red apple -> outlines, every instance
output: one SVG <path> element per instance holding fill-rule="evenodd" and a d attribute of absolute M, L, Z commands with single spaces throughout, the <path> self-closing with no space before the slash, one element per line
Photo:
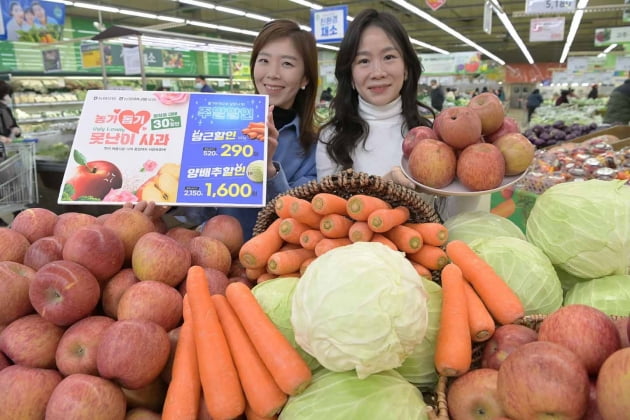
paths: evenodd
<path fill-rule="evenodd" d="M 480 191 L 493 189 L 499 187 L 503 181 L 505 173 L 505 161 L 501 152 L 497 147 L 489 143 L 479 143 L 468 146 L 462 151 L 457 160 L 457 177 L 463 186 L 473 191 Z"/>
<path fill-rule="evenodd" d="M 497 386 L 500 403 L 508 417 L 514 419 L 535 419 L 550 418 L 580 420 L 586 412 L 589 395 L 589 377 L 580 359 L 571 351 L 562 345 L 545 341 L 537 341 L 525 344 L 515 349 L 499 368 Z"/>
<path fill-rule="evenodd" d="M 481 138 L 482 125 L 481 120 L 476 112 L 467 106 L 458 106 L 447 108 L 438 114 L 436 121 L 438 122 L 437 129 L 434 125 L 434 130 L 440 139 L 455 149 L 463 149 L 467 146 L 479 142 Z"/>
<path fill-rule="evenodd" d="M 0 371 L 1 371 L 9 366 L 11 366 L 11 363 L 7 357 L 1 352 L 0 353 Z M 1 333 L 1 329 L 0 331 Z"/>
<path fill-rule="evenodd" d="M 152 321 L 163 327 L 167 331 L 169 331 L 177 326 L 182 319 L 183 303 L 182 295 L 173 287 L 161 282 L 148 280 L 136 283 L 130 286 L 122 295 L 119 301 L 117 312 L 117 320 L 134 319 L 142 319 Z"/>
<path fill-rule="evenodd" d="M 458 377 L 449 385 L 447 396 L 449 417 L 455 420 L 477 420 L 484 419 L 493 420 L 497 417 L 505 414 L 498 401 L 497 388 L 497 383 L 498 371 L 494 369 L 488 369 L 482 368 L 469 371 Z"/>
<path fill-rule="evenodd" d="M 511 176 L 519 174 L 525 171 L 530 165 L 534 159 L 535 147 L 525 136 L 519 133 L 511 133 L 503 136 L 498 139 L 492 144 L 499 148 L 505 160 L 505 176 Z"/>
<path fill-rule="evenodd" d="M 456 169 L 456 158 L 453 149 L 445 143 L 438 140 L 430 139 L 423 139 L 414 148 L 409 158 L 408 162 L 410 175 L 418 182 L 426 186 L 433 188 L 442 188 L 447 186 L 452 182 L 455 177 Z"/>
<path fill-rule="evenodd" d="M 97 280 L 86 268 L 72 261 L 59 260 L 47 264 L 38 270 L 30 285 L 29 296 L 31 303 L 35 309 L 43 318 L 60 326 L 67 326 L 87 316 L 94 310 L 100 299 L 100 288 Z"/>
<path fill-rule="evenodd" d="M 497 327 L 494 333 L 484 346 L 482 355 L 481 364 L 483 368 L 498 369 L 503 362 L 515 349 L 524 344 L 538 340 L 536 331 L 522 325 L 512 324 L 507 324 Z"/>
<path fill-rule="evenodd" d="M 96 218 L 97 223 L 104 225 L 105 221 L 111 216 L 111 213 L 106 213 L 98 216 Z"/>
<path fill-rule="evenodd" d="M 140 408 L 135 408 L 128 410 L 126 415 L 125 420 L 161 420 L 162 416 L 158 413 L 152 411 L 148 409 L 139 407 Z"/>
<path fill-rule="evenodd" d="M 170 348 L 169 357 L 165 366 L 160 374 L 160 376 L 165 382 L 170 383 L 172 376 L 172 368 L 174 360 L 175 353 L 179 336 L 181 330 L 181 326 L 180 326 L 173 329 L 168 332 L 168 336 L 170 344 Z"/>
<path fill-rule="evenodd" d="M 167 332 L 155 322 L 139 319 L 117 321 L 106 330 L 99 344 L 97 351 L 97 365 L 100 376 L 117 381 L 122 386 L 129 389 L 138 389 L 148 385 L 157 378 L 165 366 L 169 356 L 170 344 Z"/>
<path fill-rule="evenodd" d="M 141 280 L 149 280 L 160 281 L 172 286 L 176 286 L 184 279 L 191 264 L 191 255 L 190 251 L 168 236 L 155 232 L 144 234 L 137 242 L 132 255 L 132 267 L 135 275 Z"/>
<path fill-rule="evenodd" d="M 46 420 L 86 419 L 95 420 L 124 420 L 126 412 L 126 403 L 124 395 L 120 387 L 105 379 L 96 376 L 77 373 L 64 378 L 53 391 L 46 409 Z"/>
<path fill-rule="evenodd" d="M 47 404 L 54 389 L 61 382 L 62 377 L 56 370 L 36 368 L 14 365 L 0 371 L 0 419 L 44 419 Z"/>
<path fill-rule="evenodd" d="M 152 220 L 155 226 L 155 231 L 159 233 L 165 234 L 168 230 L 168 225 L 162 216 L 158 218 Z"/>
<path fill-rule="evenodd" d="M 487 135 L 496 131 L 500 128 L 504 121 L 505 114 L 502 102 L 493 92 L 485 92 L 471 98 L 471 99 L 467 106 L 472 109 L 480 117 L 482 128 L 482 135 Z"/>
<path fill-rule="evenodd" d="M 513 133 L 519 133 L 520 129 L 517 121 L 510 117 L 505 116 L 503 122 L 499 129 L 492 133 L 484 136 L 486 142 L 492 143 L 502 136 L 506 134 Z"/>
<path fill-rule="evenodd" d="M 110 317 L 116 319 L 117 317 L 117 310 L 120 299 L 124 292 L 132 285 L 140 281 L 135 275 L 132 269 L 126 268 L 116 274 L 108 281 L 103 289 L 102 296 L 102 307 L 105 314 Z"/>
<path fill-rule="evenodd" d="M 234 277 L 241 277 L 246 279 L 247 277 L 246 273 L 246 269 L 242 264 L 238 258 L 234 258 L 231 264 L 230 269 L 227 274 L 227 276 L 231 278 Z"/>
<path fill-rule="evenodd" d="M 205 268 L 214 268 L 226 274 L 228 273 L 231 265 L 232 259 L 230 251 L 224 243 L 219 240 L 203 235 L 190 240 L 189 248 L 191 255 L 191 265 L 198 265 Z"/>
<path fill-rule="evenodd" d="M 11 261 L 23 264 L 24 256 L 30 244 L 26 237 L 17 231 L 4 227 L 0 227 L 0 261 Z"/>
<path fill-rule="evenodd" d="M 44 208 L 30 208 L 22 211 L 17 215 L 15 217 L 11 224 L 11 229 L 12 229 L 21 233 L 32 243 L 38 239 L 43 237 L 52 235 L 58 216 L 53 212 Z"/>
<path fill-rule="evenodd" d="M 222 272 L 218 270 L 211 268 L 205 268 L 206 277 L 211 294 L 218 294 L 225 295 L 225 291 L 227 287 L 230 282 L 228 277 Z M 179 285 L 178 289 L 183 297 L 186 293 L 187 289 L 186 284 L 187 283 L 186 279 Z"/>
<path fill-rule="evenodd" d="M 620 348 L 620 341 L 616 326 L 608 315 L 597 309 L 587 305 L 573 304 L 562 307 L 546 317 L 541 324 L 539 330 L 538 340 L 553 342 L 564 346 L 576 354 L 583 363 L 589 374 L 595 375 L 604 361 L 614 352 Z"/>
<path fill-rule="evenodd" d="M 35 270 L 25 265 L 10 261 L 0 262 L 0 325 L 5 325 L 10 323 L 20 317 L 35 312 L 31 304 L 29 298 L 29 289 L 30 283 L 35 276 Z"/>
<path fill-rule="evenodd" d="M 31 367 L 42 368 L 55 368 L 55 352 L 64 330 L 60 327 L 44 319 L 39 314 L 31 314 L 17 319 L 10 324 L 0 332 L 0 350 L 15 364 Z"/>
<path fill-rule="evenodd" d="M 112 318 L 101 316 L 89 316 L 73 324 L 65 331 L 58 344 L 55 357 L 57 368 L 65 377 L 75 373 L 83 373 L 98 376 L 98 371 L 96 365 L 96 354 L 97 348 L 102 336 L 106 329 L 115 322 Z"/>
<path fill-rule="evenodd" d="M 196 230 L 192 229 L 188 229 L 183 227 L 178 226 L 170 228 L 166 233 L 166 237 L 167 236 L 175 240 L 181 245 L 186 248 L 188 248 L 190 242 L 194 237 L 200 236 L 200 232 Z"/>
<path fill-rule="evenodd" d="M 59 215 L 53 231 L 53 235 L 59 238 L 63 243 L 76 231 L 82 227 L 98 223 L 95 216 L 83 213 L 71 212 L 63 213 Z"/>
<path fill-rule="evenodd" d="M 130 262 L 134 246 L 140 237 L 147 233 L 155 231 L 155 226 L 152 220 L 142 212 L 127 208 L 120 208 L 112 213 L 103 224 L 104 227 L 108 228 L 116 234 L 121 240 L 124 246 L 126 260 Z"/>
<path fill-rule="evenodd" d="M 597 401 L 596 382 L 590 380 L 589 385 L 589 398 L 588 403 L 587 410 L 582 420 L 604 420 L 601 415 L 598 408 Z"/>
<path fill-rule="evenodd" d="M 597 403 L 600 414 L 606 420 L 613 420 L 626 418 L 630 412 L 630 347 L 616 351 L 608 357 L 601 367 L 598 374 L 596 386 Z"/>
<path fill-rule="evenodd" d="M 92 161 L 85 164 L 81 164 L 77 167 L 75 175 L 65 184 L 72 187 L 71 200 L 81 200 L 81 197 L 94 197 L 103 199 L 111 189 L 117 189 L 122 187 L 122 175 L 117 166 L 110 162 L 104 161 Z"/>
<path fill-rule="evenodd" d="M 46 264 L 50 262 L 62 259 L 63 242 L 55 236 L 48 236 L 39 239 L 32 243 L 27 250 L 24 257 L 24 265 L 28 266 L 35 270 L 37 270 Z"/>
<path fill-rule="evenodd" d="M 232 257 L 237 257 L 240 249 L 244 241 L 243 236 L 243 230 L 240 222 L 236 217 L 229 215 L 215 215 L 208 220 L 203 226 L 201 233 L 201 236 L 209 237 L 221 241 L 228 249 Z"/>
<path fill-rule="evenodd" d="M 438 137 L 434 130 L 429 127 L 423 126 L 418 126 L 412 128 L 406 135 L 403 141 L 402 148 L 404 157 L 408 158 L 416 144 L 423 139 L 438 139 Z"/>
<path fill-rule="evenodd" d="M 101 283 L 110 278 L 122 268 L 125 258 L 125 246 L 115 232 L 104 226 L 93 224 L 93 225 L 82 227 L 75 232 L 65 241 L 62 253 L 64 260 L 76 262 L 89 270 L 96 278 Z"/>
<path fill-rule="evenodd" d="M 612 320 L 617 328 L 620 339 L 620 348 L 630 347 L 630 317 L 619 317 Z"/>
<path fill-rule="evenodd" d="M 166 382 L 158 376 L 153 382 L 141 388 L 132 390 L 123 387 L 122 390 L 126 398 L 128 408 L 145 408 L 157 412 L 161 412 L 165 399 L 167 388 Z"/>

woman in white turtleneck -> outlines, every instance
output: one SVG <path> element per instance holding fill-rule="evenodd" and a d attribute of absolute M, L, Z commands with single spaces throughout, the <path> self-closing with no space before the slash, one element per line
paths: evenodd
<path fill-rule="evenodd" d="M 430 121 L 420 115 L 419 106 L 430 108 L 418 103 L 416 98 L 418 81 L 421 74 L 421 66 L 404 28 L 392 14 L 367 9 L 358 14 L 349 26 L 338 51 L 335 73 L 338 83 L 337 94 L 331 104 L 334 116 L 321 130 L 316 156 L 318 179 L 348 168 L 384 177 L 406 186 L 413 188 L 414 184 L 403 175 L 400 169 L 403 137 L 409 129 L 416 126 L 431 126 Z"/>

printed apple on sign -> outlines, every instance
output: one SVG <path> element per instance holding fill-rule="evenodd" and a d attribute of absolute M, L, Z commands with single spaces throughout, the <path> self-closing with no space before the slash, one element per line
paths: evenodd
<path fill-rule="evenodd" d="M 434 11 L 438 10 L 441 7 L 445 4 L 446 4 L 446 0 L 426 0 L 426 4 Z"/>

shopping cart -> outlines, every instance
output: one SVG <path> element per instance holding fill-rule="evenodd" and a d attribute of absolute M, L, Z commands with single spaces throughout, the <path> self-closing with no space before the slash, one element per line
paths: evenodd
<path fill-rule="evenodd" d="M 36 153 L 36 141 L 23 141 L 4 144 L 0 142 L 0 216 L 24 209 L 30 204 L 38 203 L 38 196 L 36 162 L 35 151 Z"/>

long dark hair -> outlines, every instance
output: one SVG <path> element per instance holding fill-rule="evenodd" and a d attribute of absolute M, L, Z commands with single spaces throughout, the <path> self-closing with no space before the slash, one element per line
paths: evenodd
<path fill-rule="evenodd" d="M 374 26 L 381 28 L 390 38 L 399 49 L 403 57 L 407 73 L 407 77 L 401 89 L 402 111 L 406 126 L 400 128 L 402 136 L 409 129 L 416 126 L 431 126 L 430 121 L 420 115 L 418 106 L 431 109 L 417 101 L 417 85 L 422 72 L 421 64 L 402 24 L 391 14 L 371 9 L 366 9 L 359 13 L 350 24 L 348 29 L 342 41 L 337 55 L 335 73 L 338 84 L 337 93 L 330 105 L 334 115 L 329 122 L 322 127 L 322 131 L 328 127 L 334 131 L 326 146 L 327 152 L 331 158 L 345 169 L 353 167 L 351 152 L 362 142 L 364 143 L 369 133 L 369 127 L 366 121 L 359 116 L 358 106 L 359 100 L 357 91 L 353 89 L 352 66 L 358 50 L 362 34 L 367 27 Z"/>
<path fill-rule="evenodd" d="M 254 41 L 250 62 L 251 79 L 255 87 L 254 70 L 259 52 L 267 43 L 283 38 L 290 38 L 304 62 L 304 75 L 308 81 L 304 90 L 299 89 L 293 105 L 294 109 L 300 118 L 300 143 L 306 152 L 316 142 L 317 136 L 314 119 L 318 79 L 318 59 L 315 39 L 311 33 L 301 29 L 296 22 L 286 19 L 279 19 L 270 22 L 265 25 Z"/>

